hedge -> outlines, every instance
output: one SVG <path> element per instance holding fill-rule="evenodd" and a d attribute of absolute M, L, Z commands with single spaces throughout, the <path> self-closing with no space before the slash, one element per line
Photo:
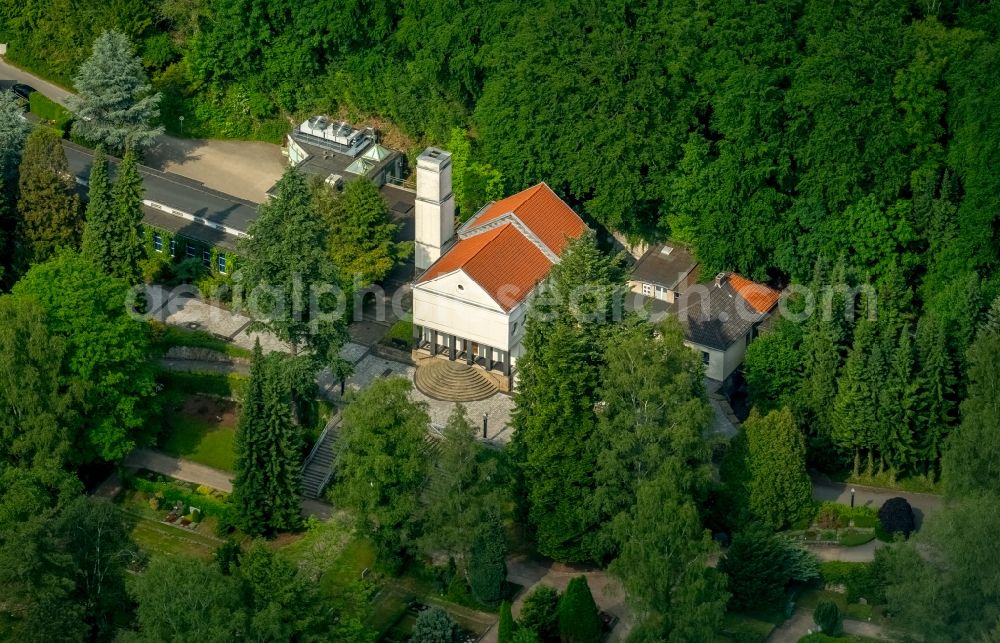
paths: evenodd
<path fill-rule="evenodd" d="M 879 602 L 882 594 L 878 579 L 876 578 L 870 563 L 863 563 L 840 561 L 827 561 L 820 564 L 821 575 L 826 586 L 841 585 L 845 587 L 847 603 L 855 603 L 861 598 L 865 598 L 870 602 Z"/>

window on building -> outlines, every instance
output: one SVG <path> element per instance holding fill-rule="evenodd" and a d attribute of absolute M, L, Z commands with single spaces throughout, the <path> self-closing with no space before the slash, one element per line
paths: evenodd
<path fill-rule="evenodd" d="M 210 266 L 211 258 L 211 252 L 207 249 L 203 249 L 202 254 L 202 261 L 203 265 L 207 267 Z"/>
<path fill-rule="evenodd" d="M 710 355 L 707 351 L 702 351 L 702 360 L 704 365 L 708 365 L 710 362 Z"/>
<path fill-rule="evenodd" d="M 226 273 L 226 255 L 223 253 L 219 253 L 217 257 L 217 266 L 218 272 L 222 273 Z"/>
<path fill-rule="evenodd" d="M 158 233 L 153 233 L 153 245 L 156 252 L 162 252 L 162 236 Z"/>
<path fill-rule="evenodd" d="M 516 321 L 512 323 L 511 331 L 512 335 L 516 333 L 518 326 L 518 321 L 517 323 Z"/>
<path fill-rule="evenodd" d="M 171 257 L 174 257 L 176 252 L 176 241 L 175 239 L 171 239 L 169 243 L 169 253 Z"/>
<path fill-rule="evenodd" d="M 644 296 L 653 297 L 653 285 L 648 283 L 642 283 L 642 293 Z"/>
<path fill-rule="evenodd" d="M 185 244 L 186 251 L 186 255 L 188 258 L 192 258 L 196 256 L 195 248 L 193 244 L 189 243 Z"/>

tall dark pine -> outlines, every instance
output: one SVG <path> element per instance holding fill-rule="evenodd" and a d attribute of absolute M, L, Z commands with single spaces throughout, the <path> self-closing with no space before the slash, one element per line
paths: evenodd
<path fill-rule="evenodd" d="M 109 176 L 107 156 L 102 147 L 98 147 L 94 155 L 89 179 L 88 196 L 81 253 L 110 275 L 113 266 L 112 251 L 116 240 L 114 235 L 113 216 L 112 184 Z"/>
<path fill-rule="evenodd" d="M 264 358 L 258 342 L 252 359 L 250 379 L 243 402 L 236 437 L 236 474 L 233 485 L 232 501 L 236 509 L 238 526 L 247 533 L 257 535 L 295 528 L 300 522 L 301 492 L 301 437 L 291 421 L 291 400 L 288 386 L 274 375 L 273 365 Z"/>
<path fill-rule="evenodd" d="M 143 210 L 143 190 L 142 179 L 138 169 L 138 161 L 134 150 L 129 148 L 119 166 L 117 178 L 112 193 L 112 205 L 110 225 L 110 234 L 111 240 L 110 271 L 114 276 L 122 278 L 131 284 L 140 283 L 142 276 L 140 264 L 144 255 L 144 247 L 142 226 Z"/>

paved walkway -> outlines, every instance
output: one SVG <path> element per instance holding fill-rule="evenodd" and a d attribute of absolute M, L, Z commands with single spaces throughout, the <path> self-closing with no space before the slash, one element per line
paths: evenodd
<path fill-rule="evenodd" d="M 133 451 L 124 462 L 124 466 L 134 469 L 144 469 L 180 480 L 209 487 L 228 493 L 232 493 L 232 474 L 210 467 L 175 457 L 150 449 L 139 448 Z M 302 510 L 305 517 L 313 516 L 322 520 L 330 518 L 335 510 L 331 506 L 316 500 L 304 498 L 302 502 Z"/>
<path fill-rule="evenodd" d="M 925 516 L 940 509 L 943 503 L 943 498 L 937 495 L 900 491 L 889 489 L 831 482 L 825 475 L 813 472 L 811 476 L 813 481 L 813 498 L 822 501 L 831 501 L 847 505 L 851 503 L 851 488 L 855 489 L 855 505 L 860 506 L 867 506 L 878 510 L 886 500 L 896 497 L 903 497 L 909 502 L 914 511 L 916 525 L 919 530 Z"/>
<path fill-rule="evenodd" d="M 149 317 L 179 327 L 202 330 L 240 346 L 252 349 L 255 341 L 259 339 L 264 351 L 289 351 L 289 347 L 268 332 L 248 333 L 249 318 L 191 296 L 191 286 L 183 286 L 171 289 L 156 285 L 147 286 L 147 299 L 149 303 Z M 342 357 L 354 364 L 354 374 L 347 379 L 346 389 L 356 391 L 368 386 L 377 378 L 399 375 L 413 381 L 415 367 L 371 354 L 369 347 L 350 341 L 341 352 Z M 497 444 L 505 444 L 510 440 L 512 432 L 510 424 L 514 403 L 511 396 L 498 393 L 486 399 L 465 403 L 468 417 L 473 424 L 481 429 L 484 415 L 488 415 L 487 426 L 487 440 Z M 415 400 L 426 403 L 433 425 L 444 426 L 456 403 L 432 399 L 415 388 L 410 396 Z M 322 395 L 333 402 L 341 401 L 339 383 L 327 369 L 316 377 Z M 216 366 L 209 369 L 213 372 L 224 370 Z"/>
<path fill-rule="evenodd" d="M 213 189 L 257 203 L 266 200 L 266 191 L 279 179 L 287 164 L 279 146 L 262 142 L 194 139 L 178 138 L 164 134 L 158 137 L 156 144 L 146 152 L 144 164 L 159 170 L 167 171 L 196 180 Z M 63 105 L 71 92 L 0 59 L 0 79 L 11 79 L 31 86 L 47 97 Z"/>
<path fill-rule="evenodd" d="M 124 466 L 135 469 L 145 469 L 184 481 L 207 486 L 228 493 L 232 491 L 232 475 L 227 472 L 189 461 L 167 455 L 151 449 L 140 448 L 133 451 L 124 462 Z"/>
<path fill-rule="evenodd" d="M 889 544 L 876 539 L 868 543 L 862 545 L 851 547 L 836 545 L 802 543 L 802 545 L 822 561 L 869 562 L 874 560 L 875 550 Z"/>
<path fill-rule="evenodd" d="M 817 631 L 817 627 L 813 619 L 813 614 L 811 610 L 799 609 L 780 626 L 774 630 L 767 640 L 770 643 L 796 643 L 802 638 L 810 633 Z M 860 636 L 873 639 L 892 640 L 894 639 L 878 624 L 868 622 L 844 619 L 843 624 L 843 631 L 845 635 Z"/>

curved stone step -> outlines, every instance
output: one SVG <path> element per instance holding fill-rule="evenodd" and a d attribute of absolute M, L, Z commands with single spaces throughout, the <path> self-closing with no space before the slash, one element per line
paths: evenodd
<path fill-rule="evenodd" d="M 498 386 L 482 371 L 466 364 L 439 359 L 432 359 L 421 362 L 414 374 L 414 382 L 419 391 L 434 399 L 443 401 L 466 402 L 487 399 L 498 392 Z"/>

